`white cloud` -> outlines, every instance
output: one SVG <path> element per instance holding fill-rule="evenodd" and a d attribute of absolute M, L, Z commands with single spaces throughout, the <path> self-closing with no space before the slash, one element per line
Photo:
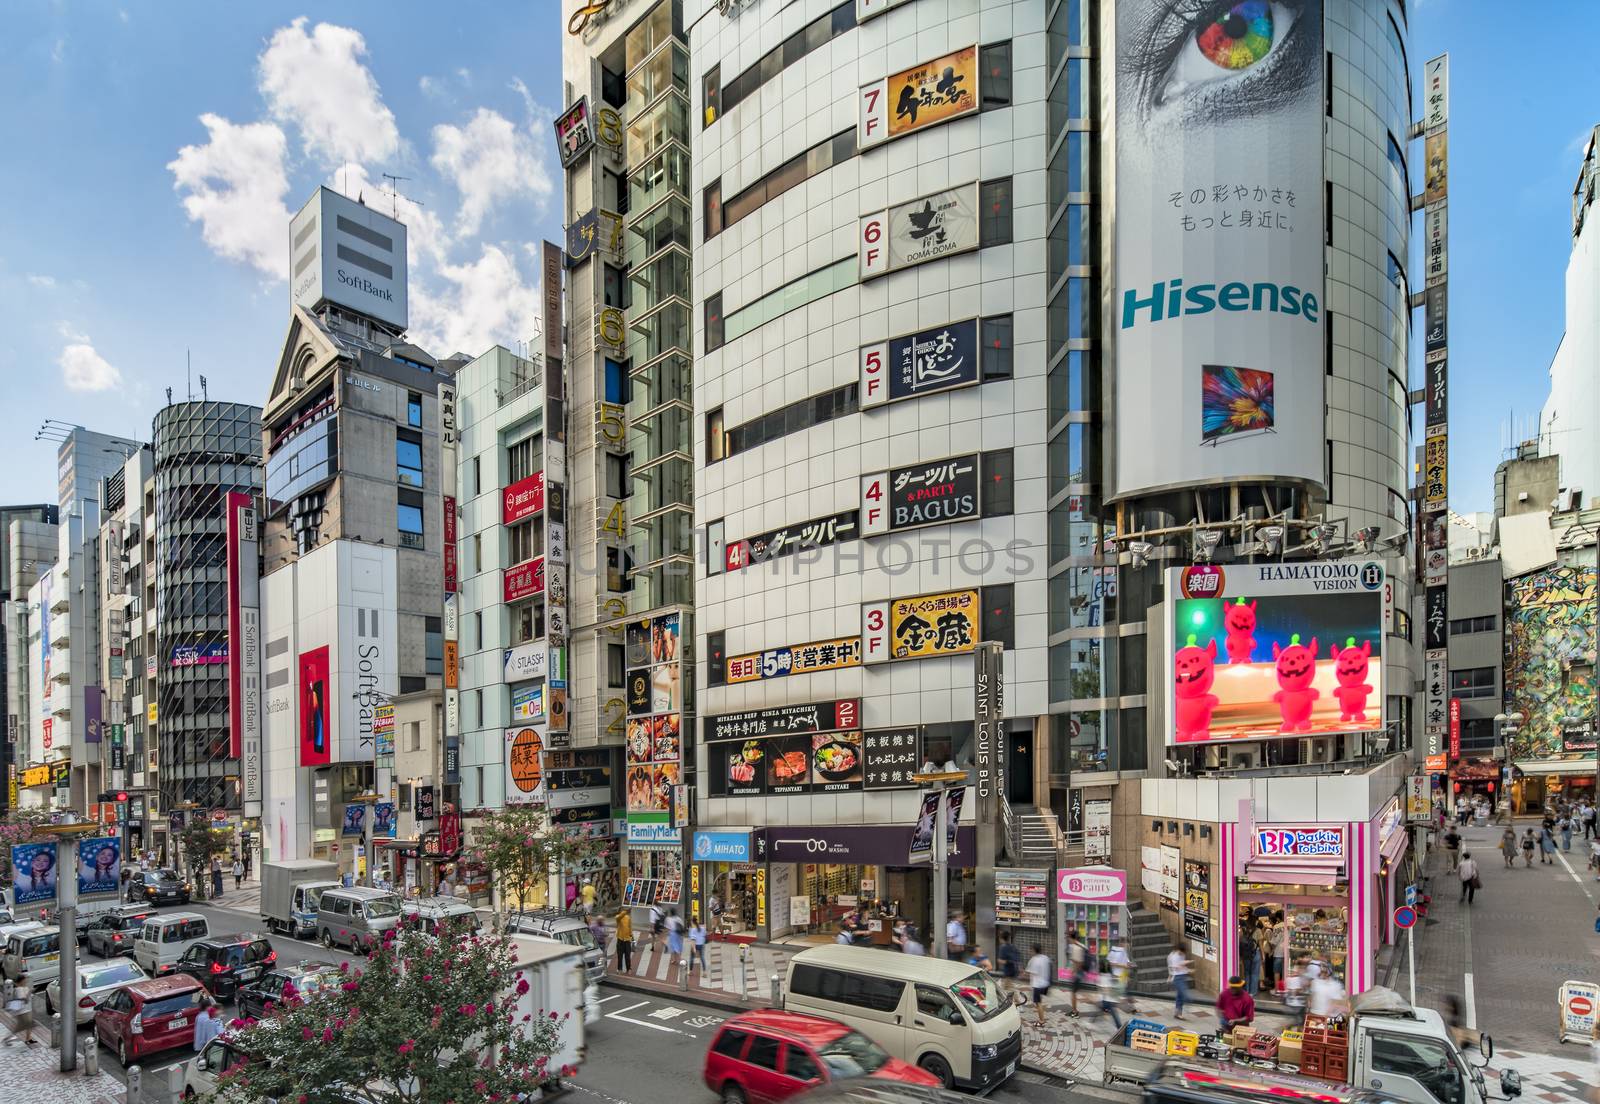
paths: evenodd
<path fill-rule="evenodd" d="M 123 382 L 120 371 L 104 359 L 95 349 L 86 335 L 70 333 L 63 328 L 63 335 L 69 342 L 63 349 L 58 359 L 63 383 L 69 390 L 77 392 L 99 392 L 118 387 Z"/>
<path fill-rule="evenodd" d="M 444 88 L 439 78 L 427 75 L 423 75 L 418 82 L 419 91 L 430 98 L 436 98 L 444 95 Z"/>
<path fill-rule="evenodd" d="M 204 241 L 220 256 L 250 263 L 274 280 L 288 278 L 288 223 L 291 213 L 283 201 L 289 187 L 285 168 L 287 145 L 283 130 L 267 121 L 239 125 L 210 112 L 199 117 L 210 135 L 207 144 L 185 146 L 167 167 L 174 175 L 174 187 L 183 194 L 182 203 L 191 220 L 201 224 Z"/>
<path fill-rule="evenodd" d="M 47 274 L 28 274 L 26 278 L 30 284 L 43 289 L 50 290 L 57 287 L 57 281 L 54 277 Z"/>
<path fill-rule="evenodd" d="M 437 296 L 414 280 L 410 292 L 411 322 L 410 339 L 440 358 L 459 351 L 477 357 L 494 344 L 510 345 L 531 337 L 537 324 L 540 304 L 536 287 L 525 283 L 512 255 L 495 245 L 484 245 L 479 261 L 458 265 L 440 265 L 439 275 L 449 286 Z"/>
<path fill-rule="evenodd" d="M 363 165 L 352 164 L 331 174 L 327 186 L 351 198 L 362 198 L 371 207 L 406 224 L 407 230 L 408 260 L 411 282 L 416 283 L 419 259 L 424 258 L 435 263 L 442 262 L 454 241 L 439 216 L 406 196 L 403 191 L 396 199 L 391 192 L 392 184 L 386 180 L 371 181 Z"/>
<path fill-rule="evenodd" d="M 553 193 L 553 182 L 529 135 L 499 113 L 480 107 L 464 128 L 441 124 L 433 129 L 434 152 L 429 163 L 454 183 L 462 198 L 456 228 L 465 235 L 478 232 L 486 215 L 501 201 L 525 196 L 541 204 Z"/>
<path fill-rule="evenodd" d="M 274 118 L 299 128 L 306 153 L 329 166 L 344 161 L 380 161 L 397 153 L 401 144 L 393 113 L 383 102 L 377 82 L 361 59 L 367 54 L 363 36 L 353 29 L 320 22 L 308 34 L 306 17 L 300 17 L 274 34 L 259 60 L 259 87 Z"/>

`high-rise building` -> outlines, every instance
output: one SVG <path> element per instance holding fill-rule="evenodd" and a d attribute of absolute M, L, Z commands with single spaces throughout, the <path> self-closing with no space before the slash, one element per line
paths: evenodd
<path fill-rule="evenodd" d="M 156 802 L 153 778 L 146 770 L 142 752 L 146 725 L 143 690 L 148 680 L 143 664 L 144 620 L 142 604 L 145 574 L 145 487 L 154 475 L 154 453 L 148 445 L 129 456 L 120 469 L 103 478 L 100 489 L 101 523 L 97 538 L 95 563 L 100 601 L 97 609 L 99 650 L 94 659 L 100 693 L 99 744 L 88 749 L 99 771 L 103 787 L 89 795 L 89 812 L 104 823 L 109 813 L 118 823 L 117 830 L 131 849 L 147 849 L 155 840 L 146 828 Z M 126 803 L 100 801 L 101 796 L 111 791 L 130 794 Z M 138 700 L 139 715 L 132 716 L 134 695 Z"/>
<path fill-rule="evenodd" d="M 1036 927 L 1039 869 L 1108 862 L 1128 872 L 1130 909 L 1048 887 L 1060 909 L 1105 939 L 1115 924 L 1155 923 L 1217 950 L 1198 965 L 1205 984 L 1233 966 L 1240 905 L 1283 907 L 1288 884 L 1307 884 L 1350 924 L 1325 940 L 1352 991 L 1368 987 L 1406 847 L 1397 801 L 1414 732 L 1410 460 L 1411 206 L 1424 174 L 1408 150 L 1414 122 L 1406 8 L 1396 0 L 1225 9 L 1194 27 L 1153 1 L 921 0 L 613 4 L 595 18 L 569 2 L 568 111 L 557 123 L 570 189 L 572 425 L 588 425 L 578 347 L 603 337 L 607 288 L 638 287 L 648 259 L 677 246 L 692 255 L 693 339 L 675 390 L 632 399 L 624 432 L 637 484 L 644 412 L 692 397 L 693 524 L 706 533 L 684 643 L 702 724 L 681 729 L 696 821 L 685 893 L 742 902 L 737 921 L 761 937 L 831 925 L 839 896 L 887 900 L 924 928 L 942 929 L 929 868 L 909 854 L 923 802 L 913 772 L 947 765 L 970 772 L 947 898 L 987 945 L 997 927 Z M 975 725 L 979 642 L 1003 647 L 1004 721 Z M 622 298 L 625 343 L 667 334 Z M 657 731 L 652 653 L 638 713 Z M 649 869 L 630 860 L 630 873 L 671 887 L 672 859 Z M 686 133 L 692 193 L 673 196 Z M 604 213 L 627 196 L 618 237 L 608 239 Z M 1368 775 L 1357 788 L 1325 784 L 1344 770 Z M 609 261 L 590 242 L 623 244 Z"/>
<path fill-rule="evenodd" d="M 27 591 L 36 582 L 40 571 L 54 561 L 56 541 L 55 530 L 58 508 L 54 503 L 37 505 L 0 507 L 0 616 L 5 630 L 0 638 L 0 716 L 6 720 L 5 738 L 0 747 L 0 818 L 19 805 L 19 772 L 27 766 L 17 749 L 27 747 L 24 738 L 30 713 L 27 674 L 30 658 L 26 647 Z"/>
<path fill-rule="evenodd" d="M 1595 306 L 1600 294 L 1600 233 L 1590 220 L 1600 166 L 1600 127 L 1594 128 L 1585 143 L 1571 202 L 1571 249 L 1565 277 L 1565 330 L 1550 364 L 1550 393 L 1543 408 L 1540 423 L 1540 447 L 1547 456 L 1559 456 L 1559 486 L 1579 496 L 1577 502 L 1561 506 L 1563 510 L 1575 508 L 1588 496 L 1600 494 L 1600 386 L 1600 321 Z"/>
<path fill-rule="evenodd" d="M 444 668 L 444 552 L 447 530 L 443 517 L 442 410 L 454 404 L 450 378 L 455 367 L 404 341 L 406 226 L 397 221 L 323 187 L 294 218 L 290 230 L 294 271 L 289 326 L 261 419 L 265 477 L 260 543 L 261 657 L 264 787 L 261 843 L 268 858 L 337 858 L 346 869 L 357 869 L 354 846 L 341 838 L 348 816 L 361 825 L 360 806 L 391 802 L 393 795 L 393 696 L 442 687 Z"/>

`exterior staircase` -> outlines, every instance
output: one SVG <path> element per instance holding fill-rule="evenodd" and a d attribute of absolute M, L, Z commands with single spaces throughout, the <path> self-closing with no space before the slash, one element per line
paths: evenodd
<path fill-rule="evenodd" d="M 1169 995 L 1171 991 L 1167 978 L 1166 958 L 1171 949 L 1172 940 L 1158 916 L 1137 901 L 1131 901 L 1127 907 L 1129 952 L 1133 970 L 1129 988 L 1134 994 Z"/>
<path fill-rule="evenodd" d="M 1050 812 L 1040 812 L 1035 809 L 1024 808 L 1009 812 L 1007 828 L 1009 850 L 1012 861 L 1019 866 L 1040 866 L 1049 868 L 1057 866 L 1058 855 L 1065 842 L 1056 816 Z"/>

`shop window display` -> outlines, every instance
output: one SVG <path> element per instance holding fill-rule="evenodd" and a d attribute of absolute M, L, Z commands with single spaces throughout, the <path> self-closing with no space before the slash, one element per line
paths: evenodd
<path fill-rule="evenodd" d="M 1349 928 L 1349 908 L 1333 897 L 1319 901 L 1315 888 L 1274 886 L 1267 892 L 1246 893 L 1241 885 L 1239 919 L 1241 929 L 1256 931 L 1258 925 L 1270 925 L 1274 949 L 1281 951 L 1286 973 L 1300 972 L 1308 963 L 1315 962 L 1328 969 L 1343 983 L 1348 984 Z"/>

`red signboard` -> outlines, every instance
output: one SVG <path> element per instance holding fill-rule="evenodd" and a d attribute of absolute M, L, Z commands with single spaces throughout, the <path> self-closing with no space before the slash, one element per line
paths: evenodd
<path fill-rule="evenodd" d="M 456 499 L 451 496 L 443 496 L 443 531 L 444 593 L 453 594 L 457 592 L 457 526 Z"/>
<path fill-rule="evenodd" d="M 545 561 L 542 556 L 533 560 L 506 570 L 504 577 L 503 599 L 506 603 L 543 593 L 545 589 Z"/>
<path fill-rule="evenodd" d="M 298 655 L 301 743 L 300 766 L 328 765 L 332 760 L 330 718 L 328 695 L 330 690 L 329 665 L 329 647 L 323 646 Z"/>
<path fill-rule="evenodd" d="M 1460 699 L 1452 698 L 1449 702 L 1449 757 L 1451 761 L 1459 761 L 1461 750 L 1461 706 Z"/>
<path fill-rule="evenodd" d="M 502 520 L 504 524 L 511 524 L 544 510 L 545 494 L 544 472 L 540 471 L 503 489 L 503 501 Z"/>
<path fill-rule="evenodd" d="M 52 735 L 53 719 L 48 717 L 43 719 L 42 723 L 43 745 L 44 750 L 50 750 L 52 747 Z"/>

